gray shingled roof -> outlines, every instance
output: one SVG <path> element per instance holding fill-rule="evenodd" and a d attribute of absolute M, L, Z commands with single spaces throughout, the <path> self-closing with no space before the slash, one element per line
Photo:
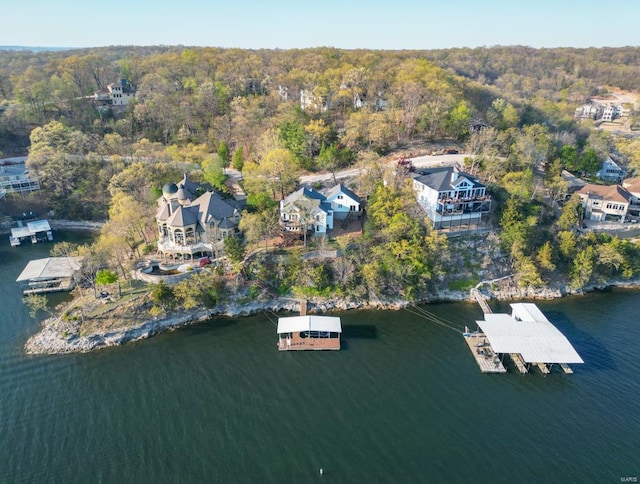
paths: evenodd
<path fill-rule="evenodd" d="M 296 201 L 302 198 L 313 199 L 322 201 L 326 200 L 325 195 L 313 189 L 303 187 L 289 195 L 284 199 L 285 205 L 292 202 Z"/>
<path fill-rule="evenodd" d="M 483 187 L 484 185 L 478 181 L 476 177 L 464 172 L 458 172 L 458 179 L 452 183 L 451 178 L 454 171 L 454 167 L 440 167 L 420 171 L 418 176 L 413 179 L 439 192 L 452 190 L 460 178 L 465 178 L 475 186 L 473 187 Z"/>
<path fill-rule="evenodd" d="M 338 184 L 324 193 L 327 199 L 332 197 L 337 194 L 341 192 L 348 196 L 354 200 L 360 202 L 360 197 L 358 196 L 352 191 L 343 185 L 342 184 Z"/>
<path fill-rule="evenodd" d="M 174 227 L 183 227 L 196 224 L 198 223 L 197 211 L 197 207 L 192 206 L 186 207 L 178 206 L 172 214 L 167 221 L 167 225 Z"/>
<path fill-rule="evenodd" d="M 209 222 L 211 218 L 219 221 L 235 216 L 239 211 L 236 207 L 223 198 L 216 192 L 207 192 L 202 195 L 192 202 L 192 207 L 198 206 L 198 217 L 203 225 Z"/>
<path fill-rule="evenodd" d="M 164 221 L 168 219 L 170 215 L 169 211 L 169 207 L 168 203 L 164 203 L 158 208 L 157 212 L 156 217 L 159 221 L 160 220 Z"/>

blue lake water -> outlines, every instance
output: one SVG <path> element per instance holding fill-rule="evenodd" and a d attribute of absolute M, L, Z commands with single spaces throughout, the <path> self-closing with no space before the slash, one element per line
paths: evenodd
<path fill-rule="evenodd" d="M 640 336 L 640 292 L 624 289 L 538 304 L 546 315 L 569 338 L 586 363 L 574 366 L 575 374 L 482 375 L 460 334 L 409 312 L 354 311 L 341 314 L 345 331 L 344 348 L 341 352 L 277 352 L 274 323 L 264 316 L 236 319 L 221 318 L 125 346 L 84 355 L 26 356 L 21 347 L 40 324 L 30 319 L 14 281 L 29 259 L 47 256 L 50 245 L 12 247 L 0 242 L 0 482 L 168 482 L 273 483 L 328 482 L 344 483 L 503 482 L 620 482 L 621 477 L 640 476 L 640 377 L 637 360 Z M 423 307 L 460 330 L 482 316 L 477 305 L 445 303 Z M 494 310 L 507 310 L 507 304 L 492 302 Z"/>

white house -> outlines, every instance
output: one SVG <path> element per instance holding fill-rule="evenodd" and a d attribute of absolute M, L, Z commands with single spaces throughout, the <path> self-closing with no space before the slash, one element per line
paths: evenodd
<path fill-rule="evenodd" d="M 95 100 L 102 105 L 125 106 L 136 97 L 136 89 L 125 79 L 120 79 L 119 81 L 109 84 L 107 87 L 95 92 L 94 95 Z"/>
<path fill-rule="evenodd" d="M 331 98 L 330 94 L 324 95 L 319 95 L 315 94 L 310 90 L 301 89 L 300 94 L 300 105 L 302 110 L 311 110 L 321 112 L 326 112 L 330 108 L 331 104 Z"/>
<path fill-rule="evenodd" d="M 625 172 L 609 155 L 603 162 L 600 170 L 596 174 L 597 177 L 603 180 L 617 183 L 621 182 L 621 181 L 624 176 Z"/>
<path fill-rule="evenodd" d="M 584 119 L 588 118 L 596 120 L 602 116 L 603 110 L 603 106 L 599 104 L 585 104 L 575 109 L 575 117 Z"/>
<path fill-rule="evenodd" d="M 455 227 L 477 225 L 481 222 L 482 214 L 490 212 L 491 199 L 486 192 L 486 186 L 475 177 L 469 174 L 462 172 L 456 167 L 442 167 L 424 170 L 416 173 L 413 179 L 413 186 L 419 204 L 425 211 L 435 229 L 442 229 Z"/>
<path fill-rule="evenodd" d="M 281 226 L 285 232 L 296 232 L 303 234 L 306 230 L 316 234 L 326 234 L 327 230 L 332 229 L 334 213 L 330 203 L 326 201 L 326 197 L 321 193 L 313 189 L 303 187 L 280 201 Z"/>
<path fill-rule="evenodd" d="M 361 213 L 361 202 L 359 197 L 343 185 L 340 184 L 328 190 L 325 194 L 312 189 L 304 187 L 291 194 L 280 202 L 281 226 L 285 232 L 298 232 L 302 234 L 305 230 L 317 234 L 325 234 L 334 227 L 334 220 L 345 220 L 350 217 L 359 217 Z"/>
<path fill-rule="evenodd" d="M 602 112 L 602 120 L 605 121 L 611 122 L 612 121 L 616 118 L 618 114 L 618 110 L 616 106 L 612 105 L 605 106 Z"/>
<path fill-rule="evenodd" d="M 351 216 L 359 217 L 361 214 L 361 200 L 357 195 L 342 184 L 338 184 L 324 193 L 326 200 L 332 207 L 334 219 L 339 220 L 344 220 Z"/>

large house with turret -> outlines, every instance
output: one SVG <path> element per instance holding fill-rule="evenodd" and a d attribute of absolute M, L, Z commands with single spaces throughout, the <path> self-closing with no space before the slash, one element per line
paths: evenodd
<path fill-rule="evenodd" d="M 166 259 L 177 261 L 188 261 L 203 257 L 219 257 L 224 253 L 224 238 L 241 236 L 238 227 L 241 215 L 241 204 L 234 200 L 224 198 L 214 190 L 207 190 L 193 182 L 185 175 L 179 183 L 167 183 L 163 188 L 163 194 L 158 200 L 158 207 L 156 218 L 159 234 L 158 251 Z"/>

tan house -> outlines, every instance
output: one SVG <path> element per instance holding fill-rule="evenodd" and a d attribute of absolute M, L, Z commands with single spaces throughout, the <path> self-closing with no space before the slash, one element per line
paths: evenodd
<path fill-rule="evenodd" d="M 626 179 L 623 183 L 623 187 L 628 191 L 630 195 L 628 211 L 628 217 L 637 220 L 640 215 L 640 177 Z"/>
<path fill-rule="evenodd" d="M 215 191 L 208 191 L 189 180 L 185 173 L 183 179 L 178 183 L 167 183 L 163 188 L 163 194 L 158 200 L 158 207 L 156 218 L 159 233 L 158 250 L 165 258 L 177 261 L 187 261 L 203 257 L 217 257 L 223 254 L 224 239 L 228 237 L 236 237 L 240 235 L 238 227 L 241 215 L 241 204 L 234 200 L 224 198 Z"/>
<path fill-rule="evenodd" d="M 618 185 L 605 186 L 601 185 L 587 184 L 578 191 L 585 214 L 584 219 L 594 221 L 615 221 L 624 222 L 627 215 L 628 208 L 630 204 L 631 195 L 627 189 L 622 186 Z"/>

